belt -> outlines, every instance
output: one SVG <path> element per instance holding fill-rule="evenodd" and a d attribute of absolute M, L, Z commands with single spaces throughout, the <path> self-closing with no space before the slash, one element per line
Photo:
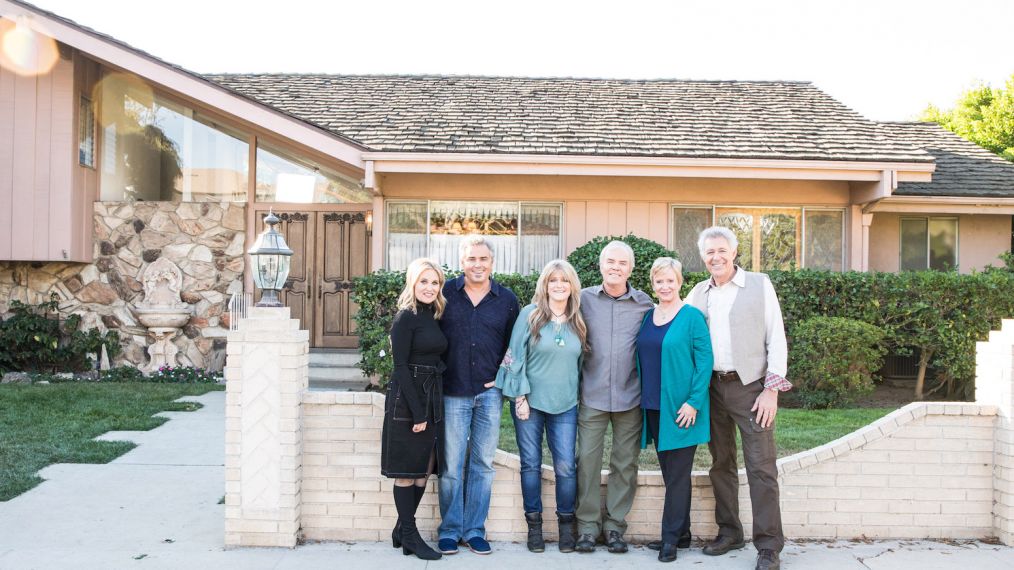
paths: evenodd
<path fill-rule="evenodd" d="M 435 374 L 441 371 L 438 367 L 430 365 L 411 364 L 411 363 L 407 365 L 412 372 L 413 372 L 413 376 Z"/>
<path fill-rule="evenodd" d="M 712 375 L 712 379 L 720 382 L 729 381 L 740 381 L 740 377 L 736 371 L 730 371 L 726 372 L 718 371 L 713 371 Z"/>

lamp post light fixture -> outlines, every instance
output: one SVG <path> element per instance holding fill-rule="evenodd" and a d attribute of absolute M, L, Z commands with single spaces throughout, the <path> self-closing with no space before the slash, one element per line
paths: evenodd
<path fill-rule="evenodd" d="M 291 258 L 293 252 L 287 245 L 283 235 L 278 232 L 275 227 L 279 222 L 279 218 L 270 211 L 263 221 L 269 226 L 259 236 L 248 252 L 252 259 L 254 271 L 253 278 L 256 286 L 262 290 L 261 300 L 255 305 L 259 307 L 280 307 L 285 306 L 278 300 L 278 293 L 283 288 L 289 273 Z"/>

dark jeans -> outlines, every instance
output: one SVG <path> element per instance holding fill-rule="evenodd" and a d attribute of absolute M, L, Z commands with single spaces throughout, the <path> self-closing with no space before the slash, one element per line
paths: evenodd
<path fill-rule="evenodd" d="M 761 428 L 754 420 L 756 416 L 750 410 L 763 389 L 763 381 L 756 381 L 744 386 L 739 380 L 719 380 L 713 377 L 709 391 L 711 402 L 711 438 L 709 446 L 713 461 L 710 476 L 716 500 L 715 518 L 719 528 L 719 535 L 741 540 L 744 532 L 739 515 L 739 483 L 735 432 L 738 426 L 741 436 L 753 514 L 753 540 L 755 548 L 781 551 L 784 545 L 784 537 L 781 522 L 774 436 L 774 424 L 767 428 Z"/>
<path fill-rule="evenodd" d="M 649 432 L 656 446 L 656 450 L 666 490 L 664 499 L 661 530 L 661 539 L 664 543 L 676 544 L 679 538 L 690 531 L 690 513 L 692 489 L 691 482 L 691 474 L 697 445 L 665 451 L 657 451 L 659 436 L 659 410 L 644 410 Z"/>
<path fill-rule="evenodd" d="M 575 448 L 576 444 L 577 414 L 577 406 L 558 414 L 550 414 L 531 408 L 529 418 L 523 421 L 517 418 L 514 402 L 511 400 L 511 412 L 514 422 L 521 463 L 521 483 L 525 513 L 543 512 L 541 485 L 542 445 L 544 432 L 552 455 L 556 484 L 556 513 L 574 514 L 577 489 Z"/>

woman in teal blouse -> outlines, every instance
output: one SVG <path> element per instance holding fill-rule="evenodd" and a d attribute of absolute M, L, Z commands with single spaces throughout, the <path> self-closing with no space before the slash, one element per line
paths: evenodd
<path fill-rule="evenodd" d="M 586 347 L 587 330 L 580 312 L 580 281 L 573 267 L 567 261 L 555 260 L 547 264 L 539 277 L 531 304 L 522 309 L 515 323 L 507 352 L 496 379 L 496 385 L 510 401 L 521 463 L 521 483 L 525 515 L 528 526 L 528 549 L 534 552 L 543 552 L 541 482 L 542 446 L 545 433 L 553 459 L 556 483 L 556 498 L 561 552 L 573 552 L 576 540 L 575 502 L 577 489 L 575 452 L 577 420 L 578 386 L 582 355 Z"/>
<path fill-rule="evenodd" d="M 648 545 L 660 549 L 658 559 L 664 563 L 676 560 L 678 547 L 688 548 L 691 540 L 690 526 L 691 474 L 696 447 L 710 439 L 708 390 L 713 363 L 710 335 L 704 315 L 694 307 L 683 303 L 678 294 L 683 283 L 680 262 L 665 256 L 655 261 L 650 272 L 652 288 L 659 301 L 658 305 L 646 315 L 637 339 L 637 356 L 642 388 L 641 403 L 644 421 L 642 448 L 646 447 L 649 440 L 654 441 L 666 489 L 662 517 L 661 542 Z"/>

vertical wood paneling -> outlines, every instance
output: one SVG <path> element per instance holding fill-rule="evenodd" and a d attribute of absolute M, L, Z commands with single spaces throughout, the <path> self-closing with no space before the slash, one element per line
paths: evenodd
<path fill-rule="evenodd" d="M 609 229 L 609 204 L 605 202 L 588 202 L 587 204 L 585 240 L 582 243 L 586 242 L 594 237 L 602 235 L 608 235 Z"/>
<path fill-rule="evenodd" d="M 575 202 L 567 202 L 564 204 L 565 230 L 564 255 L 568 255 L 581 245 L 587 241 L 586 237 L 586 202 Z"/>
<path fill-rule="evenodd" d="M 11 225 L 13 208 L 13 174 L 14 152 L 14 74 L 0 67 L 0 260 L 7 260 L 12 259 L 12 229 Z"/>
<path fill-rule="evenodd" d="M 50 75 L 52 83 L 52 126 L 51 130 L 50 197 L 51 208 L 50 243 L 47 254 L 49 259 L 63 259 L 65 249 L 68 257 L 72 254 L 80 260 L 86 241 L 90 252 L 92 210 L 91 201 L 86 194 L 85 189 L 74 184 L 73 173 L 78 167 L 78 124 L 76 120 L 78 99 L 74 87 L 74 70 L 72 62 L 61 58 L 57 62 Z"/>
<path fill-rule="evenodd" d="M 649 204 L 645 202 L 628 202 L 626 208 L 626 230 L 623 234 L 632 233 L 637 236 L 650 239 L 650 217 Z"/>
<path fill-rule="evenodd" d="M 652 202 L 648 205 L 650 210 L 649 217 L 649 232 L 647 237 L 667 247 L 671 247 L 669 236 L 669 207 L 667 203 L 663 202 Z"/>
<path fill-rule="evenodd" d="M 36 138 L 34 148 L 25 150 L 31 153 L 31 162 L 34 166 L 31 211 L 32 224 L 31 229 L 31 259 L 47 259 L 51 225 L 54 231 L 66 233 L 69 229 L 70 220 L 54 215 L 54 219 L 50 220 L 50 201 L 51 187 L 50 164 L 60 162 L 51 156 L 51 143 L 53 136 L 52 73 L 36 77 Z M 57 190 L 61 202 L 69 202 L 71 196 Z M 53 214 L 58 214 L 55 208 Z"/>
<path fill-rule="evenodd" d="M 608 222 L 607 230 L 609 235 L 618 236 L 626 235 L 628 232 L 626 210 L 627 212 L 627 203 L 620 201 L 608 203 Z"/>
<path fill-rule="evenodd" d="M 16 76 L 14 82 L 14 139 L 15 159 L 12 166 L 13 178 L 13 202 L 15 209 L 11 223 L 12 239 L 12 258 L 18 260 L 28 260 L 32 258 L 34 199 L 34 153 L 36 137 L 36 79 L 31 77 Z"/>

